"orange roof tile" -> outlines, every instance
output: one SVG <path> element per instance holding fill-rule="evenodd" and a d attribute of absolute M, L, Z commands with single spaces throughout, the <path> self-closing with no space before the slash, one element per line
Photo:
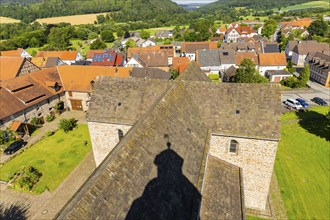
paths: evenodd
<path fill-rule="evenodd" d="M 219 32 L 226 32 L 226 30 L 227 30 L 225 26 L 220 26 L 219 30 L 221 31 Z"/>
<path fill-rule="evenodd" d="M 1 51 L 1 56 L 16 57 L 20 57 L 23 51 L 23 49 L 21 48 L 16 49 L 18 50 Z"/>
<path fill-rule="evenodd" d="M 17 57 L 7 57 L 1 56 L 0 59 L 0 81 L 8 80 L 16 77 L 19 72 L 19 71 L 25 60 L 25 58 Z"/>
<path fill-rule="evenodd" d="M 241 63 L 244 59 L 248 59 L 252 60 L 252 62 L 256 65 L 258 65 L 258 57 L 256 53 L 252 52 L 237 52 L 235 56 L 235 63 L 236 65 L 240 65 Z"/>
<path fill-rule="evenodd" d="M 154 45 L 156 46 L 144 47 L 128 48 L 127 54 L 127 58 L 131 58 L 132 56 L 132 54 L 137 54 L 145 52 L 161 52 L 165 50 L 169 51 L 174 57 L 174 49 L 173 45 Z"/>
<path fill-rule="evenodd" d="M 75 91 L 90 92 L 92 89 L 90 83 L 92 80 L 95 81 L 97 76 L 101 76 L 124 77 L 130 77 L 130 74 L 133 68 L 129 67 L 117 67 L 95 66 L 58 66 L 57 68 L 60 74 L 61 79 L 64 86 L 65 90 L 70 91 Z"/>
<path fill-rule="evenodd" d="M 302 19 L 286 22 L 281 22 L 281 25 L 284 26 L 300 27 L 309 27 L 312 22 L 312 19 L 310 18 L 302 18 Z"/>
<path fill-rule="evenodd" d="M 287 65 L 286 58 L 285 54 L 283 53 L 260 53 L 259 56 L 259 60 L 260 66 L 285 66 Z"/>
<path fill-rule="evenodd" d="M 17 121 L 13 121 L 11 126 L 10 129 L 12 131 L 17 131 L 19 127 L 21 124 L 21 122 Z"/>
<path fill-rule="evenodd" d="M 190 61 L 191 60 L 187 57 L 173 57 L 172 65 L 172 69 L 175 70 L 179 70 L 179 68 L 181 65 L 188 64 Z"/>
<path fill-rule="evenodd" d="M 77 56 L 78 51 L 38 51 L 36 55 L 36 57 L 58 57 L 62 60 L 75 60 Z"/>

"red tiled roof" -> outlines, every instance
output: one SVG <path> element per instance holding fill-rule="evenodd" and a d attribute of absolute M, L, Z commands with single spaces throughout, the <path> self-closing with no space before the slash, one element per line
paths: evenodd
<path fill-rule="evenodd" d="M 259 60 L 260 66 L 285 66 L 287 65 L 286 58 L 285 54 L 283 53 L 260 53 L 259 56 Z"/>
<path fill-rule="evenodd" d="M 0 52 L 1 56 L 16 57 L 20 57 L 23 51 L 23 49 L 21 48 L 19 48 L 16 50 L 2 51 Z"/>
<path fill-rule="evenodd" d="M 38 51 L 36 55 L 36 57 L 58 57 L 62 60 L 70 60 L 74 61 L 76 59 L 77 55 L 78 52 L 76 51 Z"/>

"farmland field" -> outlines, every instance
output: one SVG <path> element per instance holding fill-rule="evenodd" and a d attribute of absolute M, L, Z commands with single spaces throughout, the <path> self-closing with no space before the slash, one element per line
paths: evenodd
<path fill-rule="evenodd" d="M 322 1 L 317 1 L 309 2 L 301 4 L 290 6 L 283 8 L 281 8 L 281 11 L 286 11 L 297 10 L 301 10 L 311 8 L 329 8 L 329 4 L 328 0 L 320 0 Z"/>
<path fill-rule="evenodd" d="M 0 24 L 11 23 L 17 23 L 22 21 L 15 19 L 7 17 L 4 17 L 0 16 Z"/>
<path fill-rule="evenodd" d="M 54 24 L 64 22 L 72 24 L 70 25 L 88 24 L 93 24 L 96 20 L 96 16 L 101 14 L 105 15 L 107 13 L 99 13 L 95 14 L 89 14 L 81 15 L 67 16 L 57 17 L 47 18 L 37 19 L 36 21 L 40 23 Z"/>

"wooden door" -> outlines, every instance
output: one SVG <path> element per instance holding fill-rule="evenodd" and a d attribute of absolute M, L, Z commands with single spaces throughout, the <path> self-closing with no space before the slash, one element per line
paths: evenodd
<path fill-rule="evenodd" d="M 76 100 L 70 99 L 71 104 L 72 108 L 72 110 L 76 110 L 83 111 L 82 101 L 80 100 Z"/>

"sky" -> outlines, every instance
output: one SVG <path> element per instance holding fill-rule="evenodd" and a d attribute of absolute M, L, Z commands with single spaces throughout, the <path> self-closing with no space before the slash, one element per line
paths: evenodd
<path fill-rule="evenodd" d="M 171 1 L 178 3 L 178 4 L 182 4 L 186 3 L 184 4 L 191 3 L 209 3 L 217 1 L 218 0 L 173 0 Z"/>

